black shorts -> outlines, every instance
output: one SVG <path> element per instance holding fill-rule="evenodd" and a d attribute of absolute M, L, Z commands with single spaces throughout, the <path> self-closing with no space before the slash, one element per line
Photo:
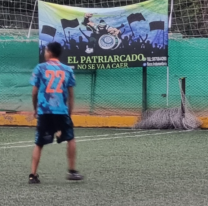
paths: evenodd
<path fill-rule="evenodd" d="M 70 116 L 66 115 L 52 114 L 44 114 L 38 116 L 37 128 L 36 133 L 35 144 L 39 146 L 43 146 L 47 144 L 53 143 L 55 133 L 58 132 L 62 133 L 61 134 L 61 135 L 58 139 L 58 143 L 60 143 L 64 141 L 69 141 L 73 139 L 74 139 L 73 123 Z"/>

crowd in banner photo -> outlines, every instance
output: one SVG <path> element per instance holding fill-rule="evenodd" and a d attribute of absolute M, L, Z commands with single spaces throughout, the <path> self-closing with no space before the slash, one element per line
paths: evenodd
<path fill-rule="evenodd" d="M 147 4 L 134 4 L 130 6 L 107 9 L 96 9 L 87 9 L 57 5 L 43 2 L 39 3 L 39 17 L 40 37 L 40 62 L 44 62 L 44 49 L 48 42 L 55 41 L 61 43 L 63 51 L 60 61 L 71 66 L 75 69 L 102 69 L 121 68 L 147 66 L 167 66 L 168 46 L 168 31 L 167 20 L 168 22 L 167 7 L 163 8 L 164 13 L 158 13 L 151 8 L 155 6 L 156 0 L 152 0 Z M 58 19 L 56 14 L 59 14 L 62 18 Z M 66 16 L 70 16 L 67 20 Z M 56 22 L 52 20 L 56 18 Z"/>

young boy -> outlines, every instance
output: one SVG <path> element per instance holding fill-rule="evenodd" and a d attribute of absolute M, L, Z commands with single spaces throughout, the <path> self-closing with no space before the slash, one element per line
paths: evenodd
<path fill-rule="evenodd" d="M 38 118 L 35 145 L 33 152 L 32 159 L 31 173 L 29 176 L 29 183 L 32 184 L 36 183 L 40 183 L 39 177 L 37 173 L 36 174 L 43 146 L 47 144 L 53 143 L 54 135 L 57 139 L 57 144 L 67 140 L 67 155 L 68 159 L 69 169 L 67 177 L 68 180 L 82 180 L 83 178 L 75 169 L 75 164 L 76 148 L 73 129 L 73 124 L 70 116 L 72 112 L 74 100 L 73 91 L 73 86 L 75 86 L 75 80 L 74 75 L 72 69 L 65 65 L 59 62 L 58 58 L 60 57 L 61 53 L 61 46 L 58 42 L 53 42 L 48 44 L 45 50 L 45 58 L 46 62 L 38 65 L 34 70 L 30 82 L 33 87 L 32 94 L 32 98 L 34 110 L 34 116 Z"/>

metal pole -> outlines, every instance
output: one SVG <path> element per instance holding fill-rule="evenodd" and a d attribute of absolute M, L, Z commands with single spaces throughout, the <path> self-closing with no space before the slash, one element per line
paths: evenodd
<path fill-rule="evenodd" d="M 182 92 L 181 90 L 182 95 L 181 96 L 181 105 L 182 117 L 185 117 L 185 95 L 186 89 L 185 91 L 186 87 L 186 78 L 181 78 L 181 88 Z"/>
<path fill-rule="evenodd" d="M 142 90 L 142 109 L 144 113 L 147 109 L 147 67 L 143 67 L 143 70 L 142 79 L 143 77 L 142 82 L 143 80 L 142 85 L 143 83 Z"/>
<path fill-rule="evenodd" d="M 92 73 L 91 89 L 91 97 L 90 110 L 90 114 L 93 114 L 94 112 L 95 97 L 96 82 L 97 72 L 97 70 L 94 70 Z"/>
<path fill-rule="evenodd" d="M 166 95 L 167 105 L 166 105 L 168 108 L 169 104 L 169 67 L 167 67 L 167 88 Z"/>
<path fill-rule="evenodd" d="M 169 23 L 169 30 L 171 28 L 172 24 L 172 16 L 174 4 L 174 0 L 171 0 L 171 6 L 170 10 Z"/>
<path fill-rule="evenodd" d="M 35 11 L 38 0 L 36 0 L 34 5 L 33 14 L 32 12 L 32 17 L 29 28 L 27 38 L 30 38 L 31 31 L 32 27 L 32 25 L 34 18 Z"/>

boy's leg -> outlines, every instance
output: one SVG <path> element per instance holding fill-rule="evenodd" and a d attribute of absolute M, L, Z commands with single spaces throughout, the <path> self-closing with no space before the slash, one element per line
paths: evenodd
<path fill-rule="evenodd" d="M 36 144 L 33 150 L 32 158 L 31 173 L 29 176 L 29 183 L 31 184 L 36 183 L 40 183 L 39 178 L 38 180 L 37 170 L 39 163 L 43 146 L 47 144 L 49 144 L 53 142 L 53 135 L 55 131 L 54 129 L 53 131 L 54 126 L 52 121 L 51 120 L 51 115 L 39 115 L 38 117 L 38 121 L 36 135 L 35 144 Z"/>
<path fill-rule="evenodd" d="M 39 162 L 41 156 L 41 152 L 43 147 L 36 145 L 35 146 L 33 150 L 32 158 L 31 173 L 29 176 L 29 184 L 35 184 L 40 183 L 39 177 L 37 173 L 37 170 Z"/>
<path fill-rule="evenodd" d="M 31 173 L 31 174 L 36 175 L 37 175 L 37 170 L 41 155 L 42 149 L 43 147 L 36 145 L 35 146 L 33 150 L 32 158 Z"/>
<path fill-rule="evenodd" d="M 68 160 L 69 170 L 75 170 L 76 153 L 76 146 L 75 139 L 71 139 L 73 140 L 67 142 L 67 156 Z"/>
<path fill-rule="evenodd" d="M 60 133 L 61 135 L 58 137 L 57 135 L 57 142 L 60 143 L 64 141 L 67 141 L 67 155 L 69 171 L 67 178 L 69 180 L 81 180 L 84 178 L 75 170 L 76 152 L 76 143 L 74 137 L 73 123 L 70 116 L 66 115 L 58 115 L 60 116 L 56 116 L 56 123 L 57 129 Z"/>
<path fill-rule="evenodd" d="M 79 172 L 75 170 L 76 153 L 76 145 L 74 137 L 73 139 L 67 142 L 67 153 L 68 163 L 69 169 L 67 179 L 70 180 L 82 180 L 83 178 L 83 176 L 78 173 Z"/>

